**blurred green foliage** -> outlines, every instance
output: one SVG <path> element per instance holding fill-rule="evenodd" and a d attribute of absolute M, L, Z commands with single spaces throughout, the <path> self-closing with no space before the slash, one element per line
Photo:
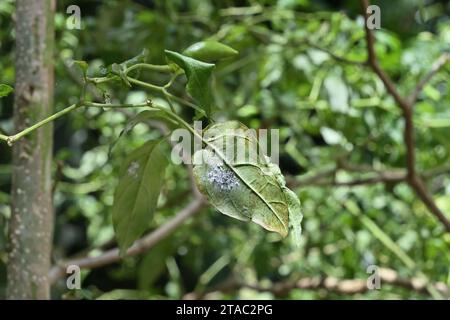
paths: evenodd
<path fill-rule="evenodd" d="M 164 49 L 181 52 L 197 41 L 214 40 L 222 42 L 239 51 L 239 56 L 219 62 L 214 72 L 213 91 L 217 119 L 237 119 L 252 128 L 280 128 L 281 169 L 291 182 L 334 167 L 337 162 L 380 169 L 405 167 L 405 147 L 400 112 L 378 78 L 367 68 L 337 61 L 318 47 L 350 60 L 364 61 L 366 54 L 363 25 L 357 1 L 310 1 L 306 0 L 250 1 L 179 0 L 169 1 L 76 1 L 81 8 L 82 30 L 66 29 L 66 9 L 72 1 L 59 1 L 56 15 L 55 88 L 55 109 L 59 110 L 77 101 L 81 90 L 81 72 L 67 63 L 71 59 L 89 61 L 88 75 L 98 73 L 101 67 L 124 61 L 148 48 L 150 63 L 165 64 Z M 264 285 L 300 277 L 328 275 L 340 278 L 367 278 L 366 267 L 373 264 L 394 269 L 403 277 L 414 277 L 421 271 L 432 281 L 441 281 L 450 285 L 450 236 L 404 183 L 351 186 L 301 185 L 294 189 L 302 202 L 304 216 L 302 242 L 299 249 L 288 241 L 275 241 L 275 237 L 258 226 L 234 220 L 207 208 L 146 254 L 98 269 L 83 271 L 83 290 L 68 291 L 63 280 L 53 287 L 54 298 L 114 299 L 139 298 L 180 298 L 194 290 L 201 293 L 232 277 L 248 283 Z M 55 174 L 58 178 L 55 196 L 56 219 L 54 261 L 82 252 L 97 251 L 114 245 L 111 209 L 119 168 L 125 156 L 149 139 L 161 136 L 160 132 L 140 123 L 116 145 L 110 158 L 107 151 L 128 121 L 138 110 L 106 111 L 85 108 L 55 122 Z M 381 7 L 382 29 L 376 32 L 376 49 L 382 66 L 396 82 L 401 93 L 408 93 L 441 53 L 450 49 L 449 5 L 447 1 L 402 1 L 375 1 Z M 450 147 L 449 70 L 448 66 L 424 88 L 414 113 L 418 169 L 423 171 L 449 164 Z M 183 166 L 170 165 L 157 211 L 147 230 L 155 229 L 177 213 L 191 198 L 189 177 Z M 10 147 L 0 143 L 0 297 L 4 297 L 6 273 L 6 232 L 10 209 Z M 14 0 L 3 0 L 0 4 L 0 83 L 14 86 L 14 33 L 13 26 Z M 128 89 L 117 84 L 103 87 L 109 100 L 131 103 L 144 101 L 147 97 L 164 104 L 157 96 L 138 87 Z M 450 213 L 450 179 L 447 173 L 428 180 L 428 186 L 440 208 Z M 359 295 L 355 298 L 412 298 L 429 297 L 412 291 L 382 284 L 382 288 Z M 414 269 L 406 265 L 360 217 L 374 222 L 415 264 Z M 13 132 L 12 116 L 13 94 L 0 99 L 0 131 Z M 296 299 L 327 298 L 351 298 L 321 290 L 310 291 L 293 289 L 285 298 Z M 219 298 L 274 298 L 272 294 L 244 288 L 213 296 Z M 370 173 L 339 170 L 335 178 L 341 182 L 364 177 Z M 152 83 L 165 84 L 169 79 L 163 74 L 143 72 L 141 77 Z M 185 82 L 177 80 L 172 90 L 183 97 Z M 188 120 L 194 115 L 190 110 L 176 106 Z M 89 99 L 104 99 L 93 94 L 88 92 Z"/>

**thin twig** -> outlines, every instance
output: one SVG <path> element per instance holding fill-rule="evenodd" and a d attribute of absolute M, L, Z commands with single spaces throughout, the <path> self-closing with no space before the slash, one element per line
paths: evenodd
<path fill-rule="evenodd" d="M 302 277 L 297 280 L 287 280 L 273 283 L 269 286 L 264 286 L 242 282 L 232 277 L 229 278 L 215 286 L 206 292 L 200 293 L 192 292 L 185 295 L 183 299 L 204 299 L 210 297 L 217 297 L 216 293 L 232 293 L 242 288 L 246 288 L 261 292 L 269 292 L 278 297 L 286 297 L 293 289 L 310 290 L 323 290 L 327 292 L 332 293 L 348 295 L 365 293 L 371 290 L 366 279 L 340 279 L 335 277 L 328 276 L 324 277 Z M 381 288 L 385 293 L 384 285 L 389 285 L 413 291 L 422 294 L 428 294 L 426 282 L 422 279 L 418 278 L 409 278 L 401 277 L 395 270 L 387 268 L 379 268 L 378 272 Z M 439 293 L 445 297 L 450 297 L 450 287 L 442 282 L 436 282 L 431 284 Z"/>
<path fill-rule="evenodd" d="M 306 176 L 295 177 L 291 177 L 287 180 L 290 187 L 307 186 L 349 186 L 368 185 L 380 183 L 393 183 L 408 182 L 407 171 L 403 169 L 389 169 L 381 170 L 373 168 L 369 166 L 362 165 L 356 165 L 344 163 L 340 163 L 339 166 L 323 169 L 316 172 L 315 174 Z M 356 178 L 352 180 L 344 181 L 340 181 L 336 180 L 336 174 L 341 170 L 348 172 L 368 173 L 374 176 L 362 178 Z M 442 166 L 424 171 L 421 175 L 423 179 L 429 179 L 441 175 L 450 173 L 450 166 Z"/>
<path fill-rule="evenodd" d="M 443 224 L 448 233 L 450 230 L 450 222 L 442 211 L 438 207 L 430 194 L 429 194 L 421 177 L 416 171 L 415 132 L 413 122 L 413 103 L 416 99 L 406 99 L 399 94 L 393 81 L 380 66 L 377 59 L 375 51 L 375 38 L 373 32 L 369 27 L 367 23 L 369 16 L 368 10 L 369 0 L 361 0 L 362 5 L 365 18 L 365 26 L 367 46 L 368 56 L 368 63 L 384 84 L 387 90 L 395 100 L 398 106 L 402 111 L 403 117 L 405 122 L 404 139 L 406 145 L 407 181 L 412 188 L 431 213 L 437 217 L 439 221 Z M 436 71 L 431 70 L 431 77 Z M 427 83 L 427 77 L 422 82 Z M 420 92 L 421 83 L 418 86 Z"/>
<path fill-rule="evenodd" d="M 156 65 L 145 63 L 138 63 L 129 67 L 125 72 L 125 74 L 127 74 L 132 71 L 136 69 L 147 69 L 153 71 L 165 73 L 170 73 L 172 70 L 170 66 L 168 65 Z"/>
<path fill-rule="evenodd" d="M 387 90 L 393 97 L 398 104 L 402 109 L 407 109 L 408 103 L 401 96 L 398 92 L 395 85 L 391 79 L 384 71 L 379 64 L 378 61 L 375 50 L 375 38 L 373 32 L 373 30 L 369 28 L 367 21 L 369 17 L 369 13 L 367 9 L 369 5 L 369 0 L 362 0 L 363 11 L 365 18 L 364 27 L 365 25 L 366 37 L 367 45 L 368 57 L 367 63 L 371 66 L 376 74 L 377 74 L 384 84 Z"/>
<path fill-rule="evenodd" d="M 423 181 L 420 177 L 416 176 L 411 180 L 409 181 L 411 186 L 424 204 L 441 222 L 444 226 L 449 233 L 450 231 L 450 222 L 447 218 L 445 214 L 439 208 L 430 194 L 429 194 Z"/>

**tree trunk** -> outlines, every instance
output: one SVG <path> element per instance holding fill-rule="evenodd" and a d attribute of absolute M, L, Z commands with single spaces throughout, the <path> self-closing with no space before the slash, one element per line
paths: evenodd
<path fill-rule="evenodd" d="M 50 299 L 50 289 L 47 275 L 50 267 L 50 260 L 53 236 L 53 212 L 51 178 L 51 167 L 53 143 L 53 126 L 48 124 L 15 143 L 13 147 L 12 200 L 12 213 L 9 228 L 10 249 L 7 270 L 7 299 Z M 16 0 L 16 42 L 15 63 L 16 81 L 15 88 L 14 121 L 16 131 L 20 131 L 51 114 L 53 107 L 53 75 L 54 21 L 55 0 Z"/>

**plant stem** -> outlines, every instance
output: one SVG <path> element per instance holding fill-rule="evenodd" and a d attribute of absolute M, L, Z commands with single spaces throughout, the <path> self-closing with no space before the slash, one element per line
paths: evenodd
<path fill-rule="evenodd" d="M 171 69 L 169 65 L 156 65 L 144 63 L 138 63 L 126 69 L 125 74 L 127 74 L 132 71 L 139 68 L 148 69 L 154 71 L 168 73 L 172 72 L 171 71 Z"/>
<path fill-rule="evenodd" d="M 169 82 L 164 85 L 163 88 L 167 88 L 166 89 L 170 87 L 174 82 L 177 78 L 179 74 L 177 73 L 173 75 L 169 81 Z"/>
<path fill-rule="evenodd" d="M 136 84 L 149 89 L 155 92 L 161 93 L 167 99 L 172 110 L 174 112 L 173 104 L 172 106 L 170 99 L 184 105 L 191 107 L 202 115 L 206 116 L 205 112 L 200 108 L 193 103 L 172 94 L 167 91 L 166 89 L 171 86 L 178 76 L 176 73 L 169 81 L 168 83 L 163 86 L 160 86 L 152 84 L 127 76 L 128 82 Z M 165 72 L 171 72 L 170 66 L 166 65 L 155 65 L 143 63 L 139 63 L 130 67 L 123 72 L 127 75 L 131 71 L 140 68 L 144 68 L 149 69 L 154 71 Z M 95 84 L 103 83 L 118 79 L 119 79 L 118 75 L 111 77 L 87 78 L 87 81 L 91 82 Z"/>
<path fill-rule="evenodd" d="M 204 142 L 206 143 L 201 135 L 196 132 L 192 127 L 192 126 L 185 121 L 185 120 L 180 117 L 175 113 L 162 106 L 158 105 L 153 105 L 153 107 L 162 111 L 169 115 L 171 117 L 183 126 L 189 131 L 196 137 L 200 139 Z"/>
<path fill-rule="evenodd" d="M 134 70 L 141 68 L 159 72 L 169 73 L 172 71 L 171 70 L 170 66 L 166 65 L 156 65 L 144 63 L 138 63 L 128 68 L 124 71 L 125 75 Z M 88 81 L 97 84 L 111 81 L 119 78 L 118 76 L 114 76 L 110 77 L 106 76 L 105 77 L 91 78 L 87 78 Z"/>
<path fill-rule="evenodd" d="M 166 91 L 164 87 L 162 87 L 144 82 L 134 78 L 128 77 L 129 82 L 132 83 L 142 86 L 149 89 L 160 93 L 166 96 L 166 98 L 169 98 L 181 104 L 183 104 L 190 107 L 194 109 L 203 115 L 205 115 L 204 111 L 194 104 L 181 98 L 170 93 Z"/>
<path fill-rule="evenodd" d="M 0 134 L 0 140 L 6 141 L 10 146 L 16 141 L 35 130 L 47 124 L 80 107 L 86 107 L 109 108 L 129 108 L 146 107 L 152 104 L 149 102 L 134 104 L 106 104 L 91 102 L 80 103 L 75 104 L 71 105 L 62 110 L 27 128 L 22 131 L 11 136 Z"/>
<path fill-rule="evenodd" d="M 16 141 L 37 129 L 45 125 L 82 106 L 89 107 L 114 108 L 130 108 L 150 106 L 152 104 L 148 102 L 137 104 L 106 104 L 91 102 L 79 102 L 64 109 L 11 136 L 0 134 L 0 140 L 6 141 L 11 146 Z M 185 126 L 190 127 L 187 123 L 176 115 L 171 100 L 173 100 L 181 104 L 191 107 L 204 116 L 205 116 L 205 112 L 194 104 L 170 93 L 165 89 L 173 83 L 177 76 L 176 74 L 164 87 L 144 82 L 134 78 L 128 77 L 129 82 L 142 86 L 151 90 L 162 94 L 168 100 L 171 110 L 171 115 L 176 116 L 178 121 L 183 121 Z M 128 68 L 125 72 L 125 74 L 135 69 L 142 68 L 163 72 L 170 72 L 171 70 L 168 65 L 155 65 L 143 63 L 139 63 Z M 86 78 L 87 81 L 97 84 L 112 81 L 117 79 L 120 77 L 114 76 L 112 77 Z"/>
<path fill-rule="evenodd" d="M 74 104 L 64 109 L 33 125 L 16 134 L 11 136 L 7 136 L 6 139 L 5 139 L 10 146 L 16 141 L 24 136 L 37 129 L 50 122 L 55 120 L 77 108 L 81 106 L 80 104 Z"/>
<path fill-rule="evenodd" d="M 147 88 L 154 91 L 162 93 L 162 87 L 145 82 L 142 81 L 134 78 L 128 77 L 127 77 L 130 83 L 133 83 Z"/>
<path fill-rule="evenodd" d="M 149 102 L 140 103 L 134 104 L 106 104 L 91 102 L 86 102 L 84 105 L 84 106 L 89 107 L 108 108 L 129 108 L 146 107 L 152 104 Z"/>

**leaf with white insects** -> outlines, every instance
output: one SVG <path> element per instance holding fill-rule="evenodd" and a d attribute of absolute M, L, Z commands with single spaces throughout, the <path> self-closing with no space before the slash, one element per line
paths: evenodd
<path fill-rule="evenodd" d="M 237 121 L 214 124 L 203 131 L 203 141 L 207 147 L 194 153 L 194 174 L 198 188 L 207 198 L 210 203 L 219 211 L 224 214 L 243 221 L 251 221 L 270 231 L 276 232 L 285 237 L 288 233 L 290 225 L 294 230 L 294 240 L 298 242 L 301 230 L 300 223 L 302 218 L 300 202 L 295 194 L 285 186 L 285 180 L 277 165 L 270 162 L 266 156 L 258 154 L 259 146 L 255 132 Z"/>
<path fill-rule="evenodd" d="M 160 145 L 161 140 L 151 140 L 129 154 L 123 163 L 120 172 L 120 180 L 114 195 L 114 202 L 112 210 L 112 216 L 113 224 L 121 254 L 125 253 L 128 247 L 145 232 L 156 208 L 157 202 L 164 179 L 165 169 L 167 162 Z"/>

